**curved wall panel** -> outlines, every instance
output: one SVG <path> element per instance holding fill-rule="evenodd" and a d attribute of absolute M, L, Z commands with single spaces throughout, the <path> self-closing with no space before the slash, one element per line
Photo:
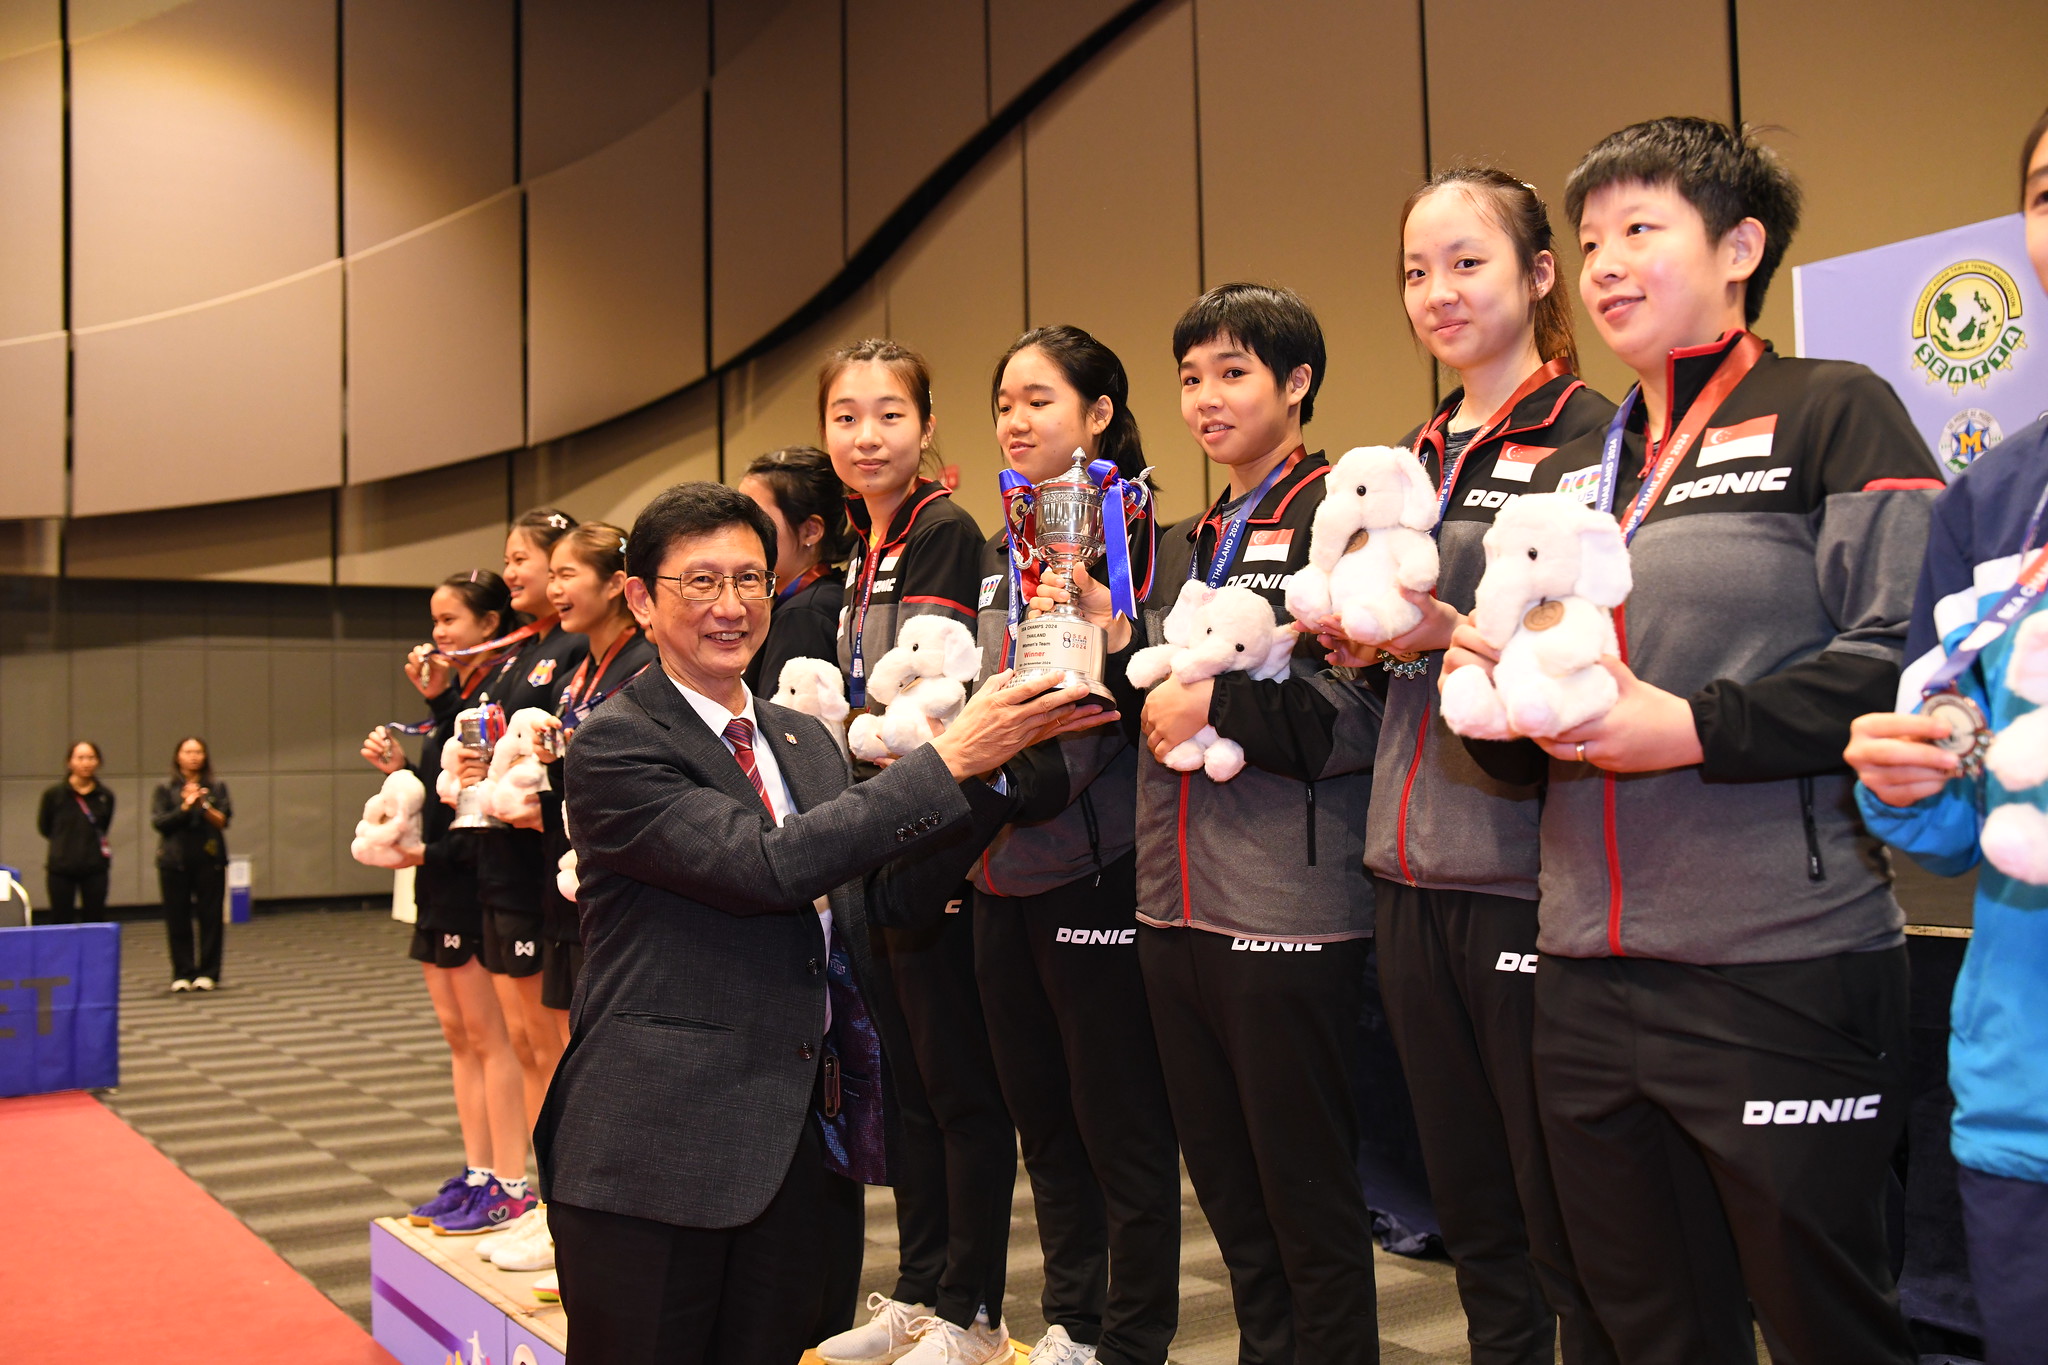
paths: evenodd
<path fill-rule="evenodd" d="M 725 363 L 786 319 L 837 273 L 845 258 L 844 183 L 841 128 L 840 0 L 794 0 L 712 81 L 710 186 L 712 277 L 710 308 L 713 364 Z"/>
<path fill-rule="evenodd" d="M 707 369 L 704 326 L 703 97 L 696 94 L 606 148 L 530 183 L 527 193 L 529 440 L 551 440 L 647 404 L 703 376 Z"/>
<path fill-rule="evenodd" d="M 531 181 L 597 152 L 661 115 L 686 96 L 703 88 L 709 75 L 709 0 L 524 0 L 521 4 L 521 174 Z M 753 8 L 767 8 L 760 0 L 747 0 Z"/>
<path fill-rule="evenodd" d="M 342 0 L 342 96 L 344 249 L 355 253 L 450 215 L 514 184 L 515 10 L 495 0 Z"/>
<path fill-rule="evenodd" d="M 356 256 L 348 261 L 348 476 L 351 482 L 394 476 L 524 444 L 521 303 L 520 200 L 509 191 L 475 208 Z"/>
<path fill-rule="evenodd" d="M 79 328 L 124 321 L 268 285 L 331 259 L 337 248 L 336 102 L 336 12 L 332 0 L 194 0 L 156 15 L 73 43 L 71 56 L 72 196 L 72 321 Z"/>
<path fill-rule="evenodd" d="M 0 366 L 0 458 L 8 473 L 0 495 L 0 517 L 59 517 L 65 510 L 65 438 L 67 343 L 65 335 L 62 130 L 63 94 L 58 5 L 52 0 L 19 0 L 0 11 Z"/>
<path fill-rule="evenodd" d="M 936 166 L 972 137 L 992 112 L 988 99 L 986 28 L 982 9 L 952 0 L 846 0 L 846 242 L 851 249 L 866 240 Z"/>
<path fill-rule="evenodd" d="M 336 485 L 341 479 L 341 265 L 335 261 L 279 286 L 129 325 L 80 330 L 76 335 L 72 514 L 82 516 L 249 498 Z"/>

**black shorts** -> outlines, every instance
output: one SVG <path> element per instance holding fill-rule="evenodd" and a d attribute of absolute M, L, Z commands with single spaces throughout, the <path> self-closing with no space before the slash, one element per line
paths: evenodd
<path fill-rule="evenodd" d="M 555 869 L 546 864 L 541 830 L 502 828 L 479 831 L 473 842 L 476 874 L 476 895 L 488 921 L 492 914 L 539 920 L 544 912 L 544 896 L 560 899 L 555 887 Z"/>
<path fill-rule="evenodd" d="M 482 944 L 477 936 L 425 927 L 416 927 L 410 943 L 409 956 L 414 960 L 441 968 L 450 969 L 461 967 L 480 952 Z"/>
<path fill-rule="evenodd" d="M 541 1002 L 545 1008 L 564 1010 L 570 1009 L 576 984 L 583 966 L 583 950 L 580 943 L 549 939 L 542 943 L 543 978 Z"/>
<path fill-rule="evenodd" d="M 542 922 L 539 916 L 517 916 L 487 911 L 483 914 L 482 959 L 486 968 L 493 973 L 514 978 L 530 977 L 542 969 Z"/>

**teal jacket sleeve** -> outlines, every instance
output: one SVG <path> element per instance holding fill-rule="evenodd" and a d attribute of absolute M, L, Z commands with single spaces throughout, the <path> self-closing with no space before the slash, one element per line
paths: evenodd
<path fill-rule="evenodd" d="M 1958 876 L 1974 868 L 1980 860 L 1979 840 L 1983 819 L 1977 798 L 1977 780 L 1957 777 L 1937 793 L 1907 807 L 1886 805 L 1859 781 L 1855 789 L 1858 805 L 1871 834 L 1906 854 L 1930 872 L 1944 876 Z"/>

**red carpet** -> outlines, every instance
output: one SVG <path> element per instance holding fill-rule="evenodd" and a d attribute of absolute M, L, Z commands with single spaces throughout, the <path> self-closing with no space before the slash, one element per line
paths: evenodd
<path fill-rule="evenodd" d="M 14 1197 L 7 1262 L 7 1323 L 3 1333 L 6 1359 L 83 1365 L 144 1360 L 156 1365 L 236 1365 L 290 1361 L 297 1365 L 393 1365 L 391 1356 L 159 1151 L 85 1093 L 0 1100 L 0 1152 L 6 1153 Z"/>

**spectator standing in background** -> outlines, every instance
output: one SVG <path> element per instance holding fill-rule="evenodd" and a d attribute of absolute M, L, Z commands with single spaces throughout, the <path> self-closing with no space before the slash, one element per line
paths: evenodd
<path fill-rule="evenodd" d="M 108 838 L 116 806 L 113 793 L 95 780 L 102 759 L 97 745 L 88 739 L 73 742 L 67 756 L 67 778 L 43 792 L 37 820 L 38 831 L 49 843 L 46 867 L 48 904 L 37 920 L 54 924 L 91 922 L 103 919 L 108 896 L 110 853 Z"/>
<path fill-rule="evenodd" d="M 206 742 L 195 736 L 182 739 L 175 750 L 173 775 L 154 790 L 151 819 L 160 837 L 157 862 L 173 970 L 172 992 L 213 991 L 219 979 L 223 945 L 223 904 L 227 856 L 224 832 L 233 815 L 227 786 L 213 777 Z M 198 925 L 198 953 L 194 955 L 193 925 Z"/>

